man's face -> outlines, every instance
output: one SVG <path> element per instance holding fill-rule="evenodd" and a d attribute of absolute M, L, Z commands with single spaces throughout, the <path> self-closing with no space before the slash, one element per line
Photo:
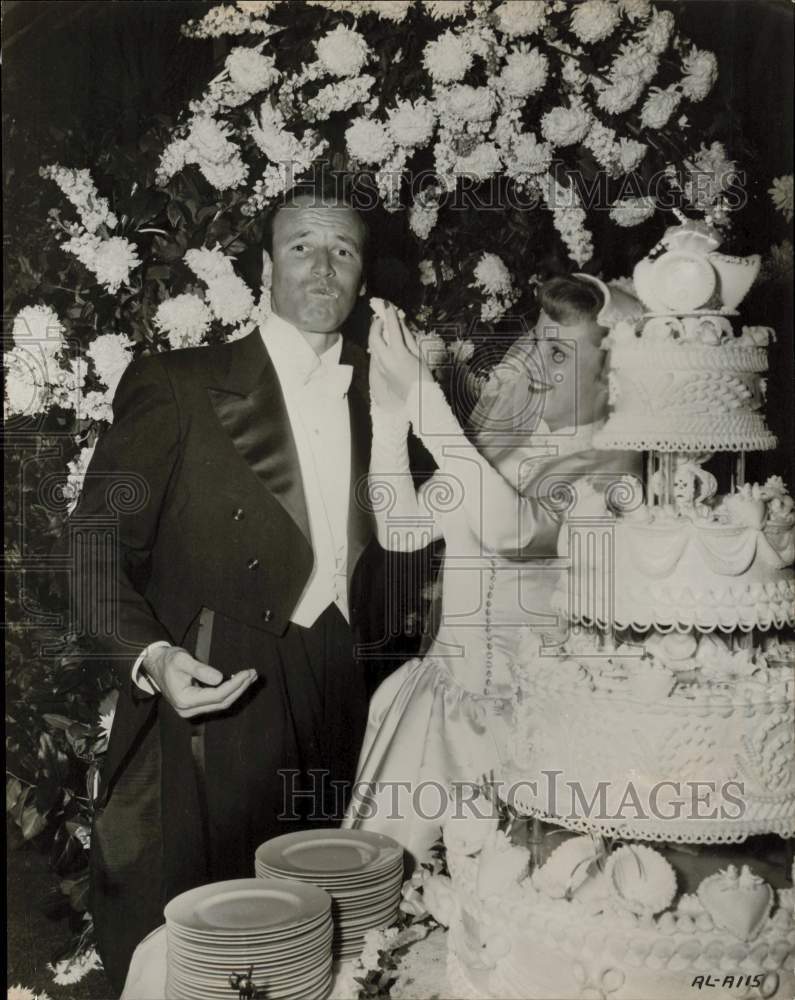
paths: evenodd
<path fill-rule="evenodd" d="M 319 204 L 312 195 L 306 195 L 278 212 L 273 224 L 273 265 L 271 299 L 274 312 L 305 333 L 323 334 L 336 332 L 351 312 L 362 285 L 364 227 L 356 211 L 347 206 Z"/>
<path fill-rule="evenodd" d="M 540 415 L 552 429 L 589 423 L 605 415 L 601 411 L 605 404 L 602 374 L 605 358 L 600 346 L 605 331 L 593 321 L 586 319 L 571 325 L 561 325 L 542 310 L 534 334 L 536 340 L 535 349 L 531 357 L 531 375 L 536 388 L 543 393 L 543 408 Z"/>

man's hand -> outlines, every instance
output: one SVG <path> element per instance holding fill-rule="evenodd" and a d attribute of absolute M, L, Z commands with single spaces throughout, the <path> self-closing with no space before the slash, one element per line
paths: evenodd
<path fill-rule="evenodd" d="M 221 672 L 210 666 L 200 663 L 181 647 L 156 647 L 149 651 L 144 662 L 144 668 L 158 686 L 162 695 L 182 718 L 186 718 L 226 710 L 245 692 L 256 678 L 256 671 L 249 669 L 238 672 L 225 682 Z"/>

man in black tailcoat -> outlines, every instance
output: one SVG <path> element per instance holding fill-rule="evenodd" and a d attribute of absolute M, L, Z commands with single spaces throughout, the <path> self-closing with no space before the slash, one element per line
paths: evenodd
<path fill-rule="evenodd" d="M 362 488 L 369 461 L 370 431 L 366 354 L 339 334 L 363 288 L 367 230 L 362 216 L 344 201 L 307 191 L 288 198 L 271 219 L 273 269 L 272 314 L 252 334 L 226 345 L 183 350 L 139 359 L 126 371 L 114 399 L 114 423 L 99 440 L 75 516 L 82 524 L 115 523 L 119 541 L 81 560 L 73 603 L 81 616 L 115 621 L 113 638 L 103 645 L 119 670 L 120 695 L 99 791 L 92 846 L 92 906 L 100 952 L 112 984 L 120 991 L 135 943 L 161 922 L 164 904 L 181 891 L 209 881 L 253 875 L 254 849 L 262 841 L 313 819 L 341 811 L 342 801 L 332 782 L 352 781 L 367 711 L 364 668 L 352 655 L 374 589 L 363 556 L 374 531 Z M 141 485 L 145 500 L 134 513 L 113 508 L 113 483 L 131 479 Z"/>

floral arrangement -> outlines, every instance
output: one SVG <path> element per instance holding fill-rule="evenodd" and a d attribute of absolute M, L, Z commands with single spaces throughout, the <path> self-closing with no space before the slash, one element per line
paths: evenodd
<path fill-rule="evenodd" d="M 608 277 L 626 272 L 626 230 L 658 223 L 673 206 L 728 229 L 738 176 L 737 165 L 714 131 L 709 96 L 719 73 L 715 57 L 679 34 L 674 15 L 645 0 L 370 0 L 242 0 L 218 5 L 183 28 L 188 38 L 213 39 L 220 59 L 216 73 L 176 122 L 163 118 L 132 149 L 109 146 L 93 164 L 43 164 L 39 202 L 50 206 L 45 220 L 29 222 L 30 249 L 9 260 L 5 409 L 11 440 L 7 460 L 21 483 L 6 554 L 10 577 L 8 652 L 8 808 L 26 839 L 50 836 L 62 894 L 80 915 L 86 908 L 85 868 L 96 774 L 107 740 L 114 700 L 111 674 L 81 660 L 73 638 L 47 624 L 46 612 L 63 601 L 62 582 L 45 570 L 51 547 L 66 529 L 98 435 L 112 419 L 112 395 L 125 368 L 136 355 L 226 341 L 249 333 L 269 308 L 269 261 L 262 251 L 263 213 L 293 184 L 328 168 L 402 249 L 386 284 L 409 315 L 444 339 L 452 367 L 471 365 L 476 350 L 472 335 L 533 311 L 535 285 L 548 274 L 587 268 Z M 775 181 L 773 198 L 791 213 L 792 178 Z M 83 953 L 89 939 L 81 921 L 78 938 Z"/>

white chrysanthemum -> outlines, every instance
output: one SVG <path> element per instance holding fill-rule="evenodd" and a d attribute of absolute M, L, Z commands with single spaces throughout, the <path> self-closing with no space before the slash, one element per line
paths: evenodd
<path fill-rule="evenodd" d="M 275 61 L 272 57 L 264 55 L 252 48 L 246 47 L 235 47 L 228 56 L 225 63 L 230 79 L 235 86 L 247 94 L 252 95 L 269 88 L 278 82 L 281 75 L 275 66 Z"/>
<path fill-rule="evenodd" d="M 457 338 L 448 344 L 448 352 L 455 364 L 466 364 L 474 356 L 475 346 L 472 341 Z"/>
<path fill-rule="evenodd" d="M 784 216 L 789 223 L 793 220 L 793 174 L 780 176 L 774 179 L 771 186 L 768 191 L 774 205 Z"/>
<path fill-rule="evenodd" d="M 520 98 L 525 98 L 540 91 L 546 83 L 548 72 L 548 59 L 536 47 L 528 51 L 520 50 L 509 54 L 506 59 L 505 65 L 500 75 L 500 79 L 506 91 L 512 96 Z"/>
<path fill-rule="evenodd" d="M 581 68 L 577 59 L 570 57 L 563 57 L 561 69 L 561 79 L 568 88 L 576 94 L 580 94 L 583 90 L 588 80 L 588 76 Z"/>
<path fill-rule="evenodd" d="M 48 968 L 53 974 L 53 980 L 55 984 L 60 986 L 71 985 L 80 981 L 90 972 L 102 968 L 102 963 L 95 948 L 92 948 L 70 959 L 65 959 L 53 965 L 48 964 Z"/>
<path fill-rule="evenodd" d="M 394 140 L 398 145 L 411 149 L 417 147 L 423 147 L 431 140 L 435 126 L 435 115 L 433 107 L 427 100 L 421 98 L 413 103 L 409 101 L 398 101 L 396 108 L 388 110 L 389 129 Z"/>
<path fill-rule="evenodd" d="M 685 75 L 681 81 L 681 85 L 684 96 L 694 102 L 702 101 L 710 92 L 718 77 L 718 65 L 716 56 L 712 52 L 698 49 L 694 46 L 689 53 L 683 60 L 683 68 Z"/>
<path fill-rule="evenodd" d="M 122 284 L 130 284 L 130 271 L 141 264 L 134 246 L 123 237 L 112 237 L 106 241 L 85 232 L 81 235 L 75 235 L 62 244 L 62 249 L 73 254 L 96 276 L 98 283 L 104 285 L 107 291 L 112 294 L 116 293 Z"/>
<path fill-rule="evenodd" d="M 306 103 L 307 117 L 311 120 L 316 121 L 325 120 L 333 113 L 347 110 L 356 104 L 366 102 L 370 96 L 370 92 L 376 80 L 372 75 L 364 74 L 356 77 L 336 81 L 321 88 L 315 96 L 308 99 Z"/>
<path fill-rule="evenodd" d="M 437 39 L 428 43 L 425 48 L 423 55 L 423 63 L 428 72 L 435 82 L 443 84 L 453 83 L 461 80 L 472 65 L 473 56 L 469 45 L 465 39 L 449 30 Z"/>
<path fill-rule="evenodd" d="M 115 391 L 123 373 L 133 359 L 132 351 L 135 343 L 126 335 L 110 333 L 100 335 L 92 341 L 87 350 L 87 356 L 92 360 L 97 375 L 112 396 Z"/>
<path fill-rule="evenodd" d="M 198 278 L 206 283 L 229 275 L 234 273 L 232 259 L 226 256 L 218 246 L 214 248 L 197 248 L 188 250 L 184 257 L 185 262 Z"/>
<path fill-rule="evenodd" d="M 633 81 L 638 79 L 644 83 L 649 83 L 657 73 L 659 66 L 659 57 L 643 45 L 633 44 L 625 44 L 616 56 L 612 64 L 610 72 L 610 79 L 617 81 L 628 77 Z"/>
<path fill-rule="evenodd" d="M 656 55 L 661 55 L 667 48 L 676 23 L 672 11 L 655 9 L 649 23 L 641 35 L 642 42 Z"/>
<path fill-rule="evenodd" d="M 619 7 L 626 18 L 631 21 L 642 20 L 648 17 L 651 12 L 651 0 L 619 0 Z"/>
<path fill-rule="evenodd" d="M 618 26 L 620 19 L 620 15 L 616 4 L 610 0 L 586 0 L 576 6 L 571 16 L 571 29 L 583 43 L 590 44 L 600 41 L 610 36 Z"/>
<path fill-rule="evenodd" d="M 25 306 L 15 317 L 12 330 L 13 341 L 15 346 L 33 347 L 39 348 L 51 354 L 59 353 L 65 345 L 64 338 L 64 328 L 58 316 L 51 307 L 45 305 Z"/>
<path fill-rule="evenodd" d="M 236 0 L 237 6 L 243 11 L 254 16 L 265 16 L 275 7 L 280 0 Z"/>
<path fill-rule="evenodd" d="M 111 423 L 113 419 L 112 401 L 107 392 L 92 391 L 82 395 L 79 401 L 79 408 L 75 408 L 79 418 L 95 422 L 106 422 Z"/>
<path fill-rule="evenodd" d="M 218 163 L 228 160 L 236 151 L 236 147 L 228 139 L 230 128 L 226 125 L 222 125 L 211 117 L 199 116 L 192 120 L 187 140 L 193 154 L 201 160 Z"/>
<path fill-rule="evenodd" d="M 614 130 L 607 127 L 600 121 L 594 119 L 587 135 L 583 141 L 583 145 L 590 150 L 599 164 L 606 168 L 610 167 L 616 156 L 617 151 L 616 134 Z"/>
<path fill-rule="evenodd" d="M 666 125 L 681 102 L 682 94 L 674 85 L 665 89 L 653 88 L 643 105 L 641 113 L 641 125 L 646 128 L 659 129 Z"/>
<path fill-rule="evenodd" d="M 186 138 L 180 138 L 173 141 L 167 146 L 161 155 L 156 174 L 156 180 L 158 184 L 165 185 L 172 177 L 183 169 L 194 154 L 193 148 Z"/>
<path fill-rule="evenodd" d="M 597 103 L 600 108 L 610 114 L 621 114 L 627 111 L 635 105 L 643 92 L 644 84 L 642 79 L 635 77 L 620 77 L 605 85 L 600 81 L 594 81 L 597 92 Z"/>
<path fill-rule="evenodd" d="M 93 268 L 99 283 L 104 285 L 109 293 L 116 293 L 122 284 L 130 284 L 130 271 L 139 266 L 141 262 L 137 254 L 136 248 L 128 241 L 121 237 L 112 237 L 101 242 L 96 249 Z"/>
<path fill-rule="evenodd" d="M 447 114 L 469 122 L 486 122 L 490 121 L 497 107 L 497 99 L 494 91 L 487 87 L 474 87 L 467 85 L 457 85 L 437 93 L 437 100 L 440 116 Z"/>
<path fill-rule="evenodd" d="M 55 164 L 41 169 L 40 176 L 53 180 L 68 199 L 77 210 L 84 228 L 90 233 L 94 233 L 102 224 L 113 230 L 117 224 L 116 216 L 110 211 L 108 199 L 100 197 L 87 169 L 77 170 Z"/>
<path fill-rule="evenodd" d="M 154 323 L 157 329 L 166 336 L 172 348 L 182 348 L 198 345 L 210 328 L 212 321 L 212 315 L 205 302 L 195 294 L 185 293 L 166 300 L 159 305 L 154 316 Z"/>
<path fill-rule="evenodd" d="M 648 149 L 646 144 L 631 139 L 621 138 L 618 145 L 618 166 L 621 173 L 629 173 L 633 171 L 638 167 L 645 156 Z"/>
<path fill-rule="evenodd" d="M 502 259 L 496 254 L 487 252 L 482 255 L 474 269 L 474 275 L 475 283 L 478 287 L 489 295 L 502 296 L 509 296 L 513 290 L 513 285 L 510 272 Z"/>
<path fill-rule="evenodd" d="M 346 130 L 345 135 L 346 146 L 351 157 L 360 164 L 379 164 L 384 162 L 391 154 L 394 148 L 394 142 L 387 128 L 383 123 L 368 118 L 356 118 Z"/>
<path fill-rule="evenodd" d="M 412 206 L 409 212 L 409 225 L 412 231 L 421 239 L 427 239 L 437 222 L 439 211 L 438 205 L 433 203 L 424 205 L 416 201 Z"/>
<path fill-rule="evenodd" d="M 552 160 L 552 151 L 549 144 L 540 142 L 533 133 L 524 133 L 516 136 L 512 144 L 512 155 L 506 164 L 509 175 L 514 176 L 544 173 L 548 170 Z"/>
<path fill-rule="evenodd" d="M 340 77 L 351 77 L 359 74 L 370 56 L 370 50 L 364 37 L 359 33 L 340 24 L 333 30 L 329 32 L 315 43 L 316 52 L 319 60 L 328 73 Z"/>
<path fill-rule="evenodd" d="M 58 366 L 52 354 L 41 351 L 15 347 L 11 350 L 5 352 L 3 360 L 5 375 L 4 381 L 5 403 L 4 409 L 6 417 L 17 416 L 31 417 L 45 412 L 52 402 L 52 384 L 57 378 Z"/>
<path fill-rule="evenodd" d="M 252 292 L 243 280 L 233 273 L 213 280 L 207 283 L 207 301 L 214 315 L 223 323 L 233 326 L 246 321 L 254 308 L 254 300 Z"/>
<path fill-rule="evenodd" d="M 398 23 L 404 20 L 412 4 L 413 0 L 376 0 L 368 5 L 370 11 L 385 20 L 389 20 Z"/>
<path fill-rule="evenodd" d="M 713 142 L 709 147 L 702 145 L 691 161 L 684 161 L 688 172 L 684 187 L 684 193 L 691 205 L 699 210 L 708 211 L 713 215 L 713 224 L 719 224 L 716 216 L 724 217 L 724 207 L 720 204 L 723 194 L 737 182 L 738 178 L 736 163 L 728 159 L 726 149 L 721 142 Z"/>
<path fill-rule="evenodd" d="M 653 215 L 655 210 L 655 202 L 653 198 L 648 196 L 621 199 L 612 205 L 609 214 L 611 220 L 621 227 L 630 227 L 638 225 L 645 221 Z"/>
<path fill-rule="evenodd" d="M 428 15 L 436 20 L 450 20 L 465 15 L 469 6 L 468 0 L 423 0 L 423 6 L 425 11 Z"/>
<path fill-rule="evenodd" d="M 79 499 L 88 469 L 95 450 L 96 444 L 83 447 L 75 459 L 68 463 L 68 472 L 67 481 L 63 489 L 64 498 L 69 500 L 67 511 L 70 515 L 75 508 Z"/>
<path fill-rule="evenodd" d="M 586 136 L 591 124 L 591 115 L 582 107 L 574 106 L 569 108 L 561 107 L 555 108 L 544 115 L 541 122 L 541 131 L 544 137 L 555 147 L 571 145 L 579 142 Z"/>
<path fill-rule="evenodd" d="M 484 181 L 498 173 L 502 166 L 501 155 L 493 142 L 484 142 L 478 144 L 471 152 L 458 158 L 455 165 L 455 174 L 465 176 L 481 181 Z"/>
<path fill-rule="evenodd" d="M 30 989 L 19 984 L 8 987 L 7 1000 L 38 1000 L 36 994 Z"/>
<path fill-rule="evenodd" d="M 201 160 L 198 163 L 199 168 L 208 183 L 220 191 L 232 189 L 240 186 L 246 182 L 248 175 L 248 167 L 237 152 L 232 158 L 222 163 L 217 163 Z"/>
<path fill-rule="evenodd" d="M 545 26 L 547 14 L 544 3 L 537 0 L 507 0 L 497 7 L 494 12 L 499 30 L 511 37 L 521 37 L 537 32 Z"/>
<path fill-rule="evenodd" d="M 285 121 L 282 113 L 279 109 L 272 106 L 269 101 L 265 101 L 261 104 L 259 121 L 250 113 L 251 126 L 249 133 L 259 148 L 274 164 L 285 164 L 299 159 L 301 152 L 301 144 L 297 137 L 285 129 Z"/>

